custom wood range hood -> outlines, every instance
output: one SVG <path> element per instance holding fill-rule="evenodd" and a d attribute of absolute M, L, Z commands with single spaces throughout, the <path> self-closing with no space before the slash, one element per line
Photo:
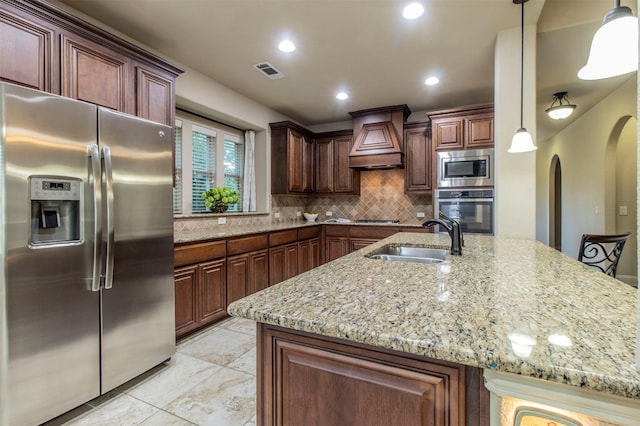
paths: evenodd
<path fill-rule="evenodd" d="M 402 145 L 403 126 L 411 112 L 407 104 L 355 111 L 349 113 L 353 118 L 353 132 L 355 140 L 349 155 L 349 167 L 360 169 L 378 169 L 404 167 L 404 155 Z"/>

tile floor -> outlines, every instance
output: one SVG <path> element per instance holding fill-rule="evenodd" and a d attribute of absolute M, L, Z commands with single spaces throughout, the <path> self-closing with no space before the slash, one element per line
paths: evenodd
<path fill-rule="evenodd" d="M 255 322 L 238 318 L 229 318 L 185 339 L 178 344 L 176 355 L 166 364 L 156 367 L 150 371 L 110 392 L 46 423 L 45 426 L 112 426 L 116 425 L 167 426 L 197 425 L 244 426 L 255 425 L 256 360 L 255 337 Z"/>

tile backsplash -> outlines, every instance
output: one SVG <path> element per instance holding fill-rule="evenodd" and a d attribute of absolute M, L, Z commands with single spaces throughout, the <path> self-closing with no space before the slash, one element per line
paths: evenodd
<path fill-rule="evenodd" d="M 362 219 L 380 219 L 399 220 L 403 223 L 421 223 L 432 216 L 432 195 L 408 195 L 404 193 L 404 169 L 389 169 L 387 170 L 361 171 L 361 195 L 313 196 L 291 196 L 275 195 L 271 196 L 271 213 L 250 215 L 238 214 L 225 215 L 226 224 L 218 224 L 219 215 L 213 216 L 205 214 L 174 219 L 174 231 L 179 232 L 190 232 L 200 230 L 210 231 L 227 226 L 257 226 L 275 222 L 304 220 L 296 216 L 297 212 L 310 212 L 319 213 L 318 222 L 328 219 L 325 212 L 332 211 L 333 218 Z M 425 218 L 416 218 L 417 212 L 425 212 Z M 276 212 L 280 217 L 276 218 Z"/>

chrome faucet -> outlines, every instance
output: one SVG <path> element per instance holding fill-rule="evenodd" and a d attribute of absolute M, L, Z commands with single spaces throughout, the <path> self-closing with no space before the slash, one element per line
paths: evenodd
<path fill-rule="evenodd" d="M 453 255 L 462 255 L 463 238 L 462 233 L 459 222 L 455 220 L 449 218 L 440 212 L 441 219 L 432 219 L 425 222 L 422 226 L 426 228 L 429 228 L 436 225 L 439 225 L 446 229 L 452 241 L 450 253 Z"/>

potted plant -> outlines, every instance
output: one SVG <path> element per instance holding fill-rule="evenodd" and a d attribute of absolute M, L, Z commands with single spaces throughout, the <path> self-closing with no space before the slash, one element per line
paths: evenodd
<path fill-rule="evenodd" d="M 239 191 L 230 189 L 226 187 L 216 187 L 203 192 L 201 195 L 205 202 L 205 206 L 214 213 L 222 213 L 226 211 L 230 205 L 238 203 L 239 199 Z"/>

